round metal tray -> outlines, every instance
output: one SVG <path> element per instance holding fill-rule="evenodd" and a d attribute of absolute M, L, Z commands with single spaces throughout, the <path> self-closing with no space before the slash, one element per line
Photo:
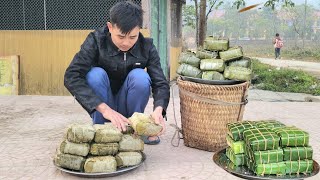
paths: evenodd
<path fill-rule="evenodd" d="M 259 180 L 283 179 L 291 179 L 289 180 L 302 179 L 307 178 L 315 175 L 318 174 L 319 170 L 319 165 L 314 159 L 313 162 L 313 170 L 311 173 L 305 174 L 295 174 L 280 176 L 272 175 L 258 176 L 256 175 L 250 170 L 245 166 L 234 166 L 232 162 L 227 158 L 226 153 L 226 149 L 222 149 L 214 154 L 213 157 L 213 161 L 219 166 L 228 172 L 236 176 L 241 177 L 246 179 Z"/>
<path fill-rule="evenodd" d="M 207 80 L 198 78 L 183 76 L 181 76 L 181 78 L 182 80 L 189 81 L 197 83 L 213 85 L 231 85 L 243 83 L 245 81 L 231 80 Z"/>
<path fill-rule="evenodd" d="M 142 152 L 142 161 L 138 164 L 134 166 L 118 168 L 117 171 L 108 173 L 87 173 L 71 170 L 63 168 L 58 166 L 54 163 L 54 165 L 55 167 L 63 172 L 76 176 L 81 177 L 92 178 L 96 178 L 111 177 L 120 175 L 126 173 L 135 169 L 139 167 L 146 159 L 146 155 Z"/>

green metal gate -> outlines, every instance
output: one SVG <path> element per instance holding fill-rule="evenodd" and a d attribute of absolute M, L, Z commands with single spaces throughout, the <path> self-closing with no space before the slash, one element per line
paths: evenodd
<path fill-rule="evenodd" d="M 167 42 L 167 0 L 150 0 L 151 2 L 151 36 L 155 45 L 156 46 L 160 56 L 161 66 L 167 79 L 169 79 L 169 68 L 168 63 Z"/>

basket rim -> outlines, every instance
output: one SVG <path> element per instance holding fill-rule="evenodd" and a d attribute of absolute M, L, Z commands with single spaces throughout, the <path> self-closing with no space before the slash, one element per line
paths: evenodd
<path fill-rule="evenodd" d="M 227 87 L 231 87 L 244 86 L 246 83 L 247 87 L 249 83 L 246 81 L 240 82 L 242 83 L 230 84 L 226 85 L 220 84 L 207 84 L 195 82 L 186 80 L 185 79 L 184 81 L 182 76 L 179 76 L 177 79 L 177 83 L 181 82 L 193 84 L 198 84 L 206 86 L 212 86 Z"/>

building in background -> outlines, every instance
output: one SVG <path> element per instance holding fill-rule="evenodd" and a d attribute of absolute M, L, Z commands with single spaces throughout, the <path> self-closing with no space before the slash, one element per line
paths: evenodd
<path fill-rule="evenodd" d="M 24 95 L 69 95 L 68 91 L 64 88 L 63 81 L 64 72 L 75 54 L 79 49 L 89 32 L 104 25 L 109 19 L 109 9 L 116 3 L 124 0 L 73 0 L 63 1 L 49 0 L 37 1 L 33 0 L 29 1 L 21 0 L 4 0 L 0 2 L 0 56 L 19 55 L 20 60 L 19 81 L 20 85 L 19 94 Z M 182 44 L 181 39 L 181 10 L 184 0 L 131 0 L 141 6 L 145 12 L 143 29 L 141 31 L 145 36 L 153 38 L 160 55 L 161 63 L 164 72 L 168 80 L 175 78 L 175 72 L 178 65 L 177 59 L 180 52 Z"/>

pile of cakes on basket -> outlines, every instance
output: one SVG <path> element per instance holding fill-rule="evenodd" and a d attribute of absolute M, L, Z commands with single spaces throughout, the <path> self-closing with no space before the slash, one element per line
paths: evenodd
<path fill-rule="evenodd" d="M 298 174 L 302 173 L 306 174 L 313 171 L 313 162 L 312 157 L 313 151 L 311 146 L 309 146 L 309 134 L 306 132 L 294 126 L 287 126 L 275 120 L 266 120 L 262 121 L 246 121 L 231 123 L 227 124 L 228 131 L 227 140 L 228 147 L 226 150 L 226 155 L 232 162 L 234 166 L 246 166 L 257 175 L 263 176 L 264 175 L 275 175 Z"/>
<path fill-rule="evenodd" d="M 177 70 L 177 74 L 184 76 L 196 78 L 201 78 L 207 80 L 233 80 L 250 81 L 252 76 L 251 63 L 251 59 L 243 56 L 243 52 L 241 47 L 235 47 L 229 48 L 229 39 L 219 39 L 212 37 L 207 37 L 204 42 L 204 49 L 198 49 L 196 53 L 190 52 L 184 52 L 180 54 L 179 61 L 180 64 Z"/>
<path fill-rule="evenodd" d="M 132 128 L 129 127 L 126 132 L 122 132 L 110 123 L 90 125 L 71 125 L 68 129 L 65 135 L 65 138 L 57 150 L 54 162 L 57 166 L 68 169 L 88 173 L 108 173 L 117 171 L 117 168 L 139 165 L 143 159 L 142 151 L 144 150 L 144 142 L 140 139 L 139 135 L 154 136 L 160 133 L 162 129 L 162 126 L 155 124 L 152 118 L 148 115 L 140 113 L 135 113 L 129 119 L 131 122 Z"/>

